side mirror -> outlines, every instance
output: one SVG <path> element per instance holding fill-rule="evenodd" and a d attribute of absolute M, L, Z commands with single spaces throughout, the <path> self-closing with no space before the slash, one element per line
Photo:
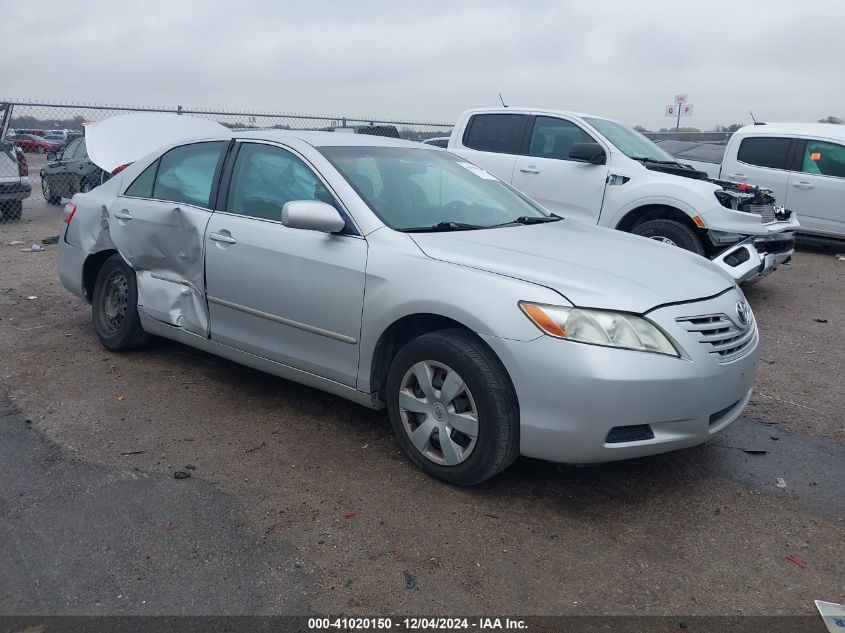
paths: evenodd
<path fill-rule="evenodd" d="M 59 160 L 60 154 L 54 153 L 48 153 L 47 156 L 47 160 L 48 162 L 52 162 L 58 160 Z"/>
<path fill-rule="evenodd" d="M 606 163 L 607 159 L 604 149 L 598 143 L 576 143 L 571 146 L 569 154 L 570 159 L 583 162 L 586 162 L 597 165 L 602 165 Z"/>
<path fill-rule="evenodd" d="M 282 223 L 285 227 L 329 233 L 337 233 L 345 228 L 345 222 L 335 207 L 320 201 L 299 200 L 285 203 L 282 209 L 281 217 Z"/>

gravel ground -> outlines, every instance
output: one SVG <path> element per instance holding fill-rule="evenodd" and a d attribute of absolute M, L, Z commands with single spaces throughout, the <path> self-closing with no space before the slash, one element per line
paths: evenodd
<path fill-rule="evenodd" d="M 90 307 L 64 290 L 56 276 L 55 245 L 40 253 L 25 253 L 9 241 L 37 242 L 60 231 L 60 208 L 47 206 L 37 192 L 25 204 L 24 219 L 0 227 L 0 508 L 0 613 L 7 614 L 214 614 L 239 613 L 460 614 L 811 614 L 814 599 L 842 602 L 845 597 L 845 425 L 845 352 L 841 343 L 845 321 L 845 264 L 826 251 L 801 250 L 791 264 L 746 291 L 761 328 L 764 361 L 754 397 L 744 417 L 707 445 L 662 456 L 578 469 L 522 458 L 502 476 L 473 489 L 457 489 L 429 479 L 400 455 L 385 414 L 162 340 L 136 353 L 114 354 L 99 346 L 90 323 Z M 789 553 L 806 563 L 805 569 L 783 558 Z M 189 465 L 190 479 L 172 478 Z"/>

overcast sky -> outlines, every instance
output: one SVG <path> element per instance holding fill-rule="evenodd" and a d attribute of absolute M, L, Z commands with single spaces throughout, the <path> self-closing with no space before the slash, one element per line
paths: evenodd
<path fill-rule="evenodd" d="M 498 104 L 498 90 L 509 104 L 585 111 L 654 129 L 675 124 L 662 114 L 676 93 L 687 93 L 695 115 L 681 122 L 702 129 L 749 120 L 749 108 L 759 120 L 813 121 L 828 115 L 845 116 L 845 3 L 841 0 L 715 0 L 541 1 L 328 1 L 242 0 L 238 2 L 177 0 L 109 1 L 24 0 L 4 3 L 0 25 L 0 98 L 55 99 L 80 102 L 245 109 L 451 122 L 465 108 Z"/>

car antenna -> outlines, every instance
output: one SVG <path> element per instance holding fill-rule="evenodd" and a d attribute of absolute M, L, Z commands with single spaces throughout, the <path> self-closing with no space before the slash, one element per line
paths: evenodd
<path fill-rule="evenodd" d="M 754 125 L 765 125 L 765 123 L 763 122 L 757 122 L 751 110 L 749 110 L 749 112 L 750 114 Z"/>
<path fill-rule="evenodd" d="M 498 95 L 502 104 L 502 106 L 506 108 L 508 107 L 505 103 L 502 96 L 501 92 L 498 92 Z"/>

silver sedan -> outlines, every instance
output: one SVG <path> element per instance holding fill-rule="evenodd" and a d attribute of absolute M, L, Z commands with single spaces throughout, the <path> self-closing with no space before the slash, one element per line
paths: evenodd
<path fill-rule="evenodd" d="M 556 217 L 480 168 L 449 153 L 396 139 L 314 132 L 249 131 L 179 141 L 137 160 L 94 191 L 77 194 L 65 209 L 66 226 L 59 243 L 59 273 L 66 288 L 91 302 L 95 331 L 107 349 L 124 350 L 141 346 L 150 335 L 162 336 L 389 413 L 399 443 L 412 462 L 434 476 L 463 486 L 478 483 L 501 472 L 520 455 L 571 463 L 590 463 L 642 456 L 701 444 L 736 419 L 748 402 L 758 365 L 758 335 L 753 316 L 734 281 L 706 259 L 653 241 Z"/>

